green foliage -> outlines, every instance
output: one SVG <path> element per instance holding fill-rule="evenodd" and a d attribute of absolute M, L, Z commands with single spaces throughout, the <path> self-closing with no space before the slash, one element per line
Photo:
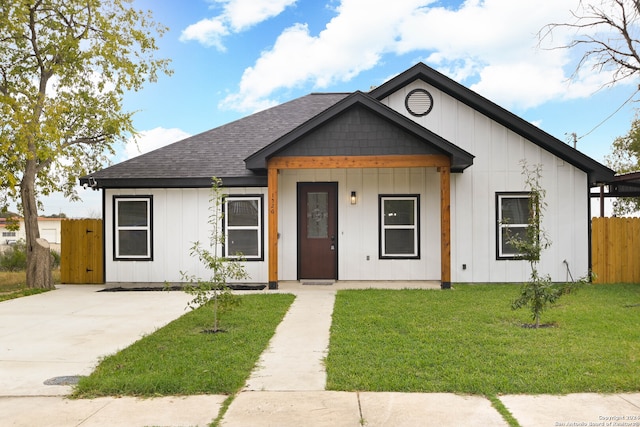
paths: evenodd
<path fill-rule="evenodd" d="M 549 275 L 538 276 L 538 270 L 533 267 L 529 282 L 527 282 L 522 286 L 519 297 L 512 302 L 512 309 L 516 310 L 525 307 L 529 307 L 535 328 L 540 327 L 540 319 L 542 314 L 548 306 L 556 302 L 563 294 L 568 293 L 568 287 L 563 284 L 556 284 L 552 282 Z"/>
<path fill-rule="evenodd" d="M 150 12 L 139 11 L 132 7 L 133 0 L 3 0 L 0 4 L 0 131 L 0 205 L 6 205 L 11 200 L 18 200 L 24 214 L 27 245 L 32 248 L 38 235 L 37 224 L 38 197 L 59 190 L 72 200 L 79 199 L 76 192 L 77 178 L 103 166 L 114 152 L 113 143 L 124 141 L 135 133 L 131 112 L 122 110 L 123 97 L 127 92 L 140 90 L 147 81 L 156 81 L 159 74 L 168 73 L 168 60 L 154 58 L 157 48 L 154 35 L 162 35 L 166 28 L 153 22 Z M 33 250 L 29 252 L 27 286 L 37 286 L 32 281 L 43 278 Z"/>
<path fill-rule="evenodd" d="M 25 271 L 27 264 L 26 245 L 23 239 L 10 246 L 2 252 L 0 252 L 0 271 Z M 53 268 L 58 268 L 60 265 L 60 254 L 56 251 L 51 250 L 51 254 L 53 259 Z"/>
<path fill-rule="evenodd" d="M 209 223 L 211 227 L 209 247 L 205 247 L 197 240 L 190 249 L 190 255 L 197 258 L 211 274 L 208 278 L 201 278 L 181 271 L 182 280 L 186 282 L 183 287 L 186 292 L 194 297 L 188 304 L 189 308 L 194 309 L 206 305 L 212 309 L 214 318 L 212 332 L 219 332 L 219 318 L 222 312 L 237 304 L 239 300 L 231 291 L 227 284 L 228 280 L 242 280 L 248 277 L 241 258 L 228 258 L 219 254 L 224 243 L 224 233 L 222 229 L 223 209 L 225 196 L 222 190 L 222 181 L 214 176 L 212 180 Z"/>
<path fill-rule="evenodd" d="M 0 271 L 24 271 L 26 268 L 26 251 L 25 242 L 22 240 L 10 246 L 2 252 L 0 254 Z"/>
<path fill-rule="evenodd" d="M 616 138 L 612 144 L 612 153 L 605 157 L 606 164 L 620 174 L 640 171 L 640 117 L 636 116 L 632 123 L 629 131 L 626 135 Z M 614 207 L 614 215 L 620 215 L 631 214 L 640 211 L 640 198 L 634 197 L 617 198 L 618 203 Z"/>
<path fill-rule="evenodd" d="M 127 137 L 134 132 L 131 113 L 122 111 L 122 97 L 128 91 L 139 91 L 146 81 L 156 81 L 160 73 L 168 73 L 168 60 L 155 58 L 153 54 L 157 49 L 154 34 L 162 35 L 167 29 L 154 22 L 150 13 L 132 9 L 130 0 L 43 0 L 36 2 L 9 0 L 0 4 L 0 71 L 0 118 L 3 125 L 0 131 L 0 156 L 3 166 L 0 175 L 1 184 L 14 198 L 29 161 L 35 161 L 39 193 L 44 194 L 61 189 L 73 197 L 78 176 L 99 168 L 107 161 L 107 155 L 113 154 L 112 144 Z"/>
<path fill-rule="evenodd" d="M 6 218 L 5 223 L 5 227 L 7 231 L 15 231 L 15 232 L 19 231 L 20 227 L 19 217 L 15 216 L 10 217 Z"/>

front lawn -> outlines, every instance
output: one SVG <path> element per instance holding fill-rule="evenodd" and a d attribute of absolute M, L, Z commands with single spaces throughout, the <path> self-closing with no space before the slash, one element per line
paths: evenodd
<path fill-rule="evenodd" d="M 155 396 L 168 395 L 213 394 L 234 394 L 242 387 L 294 299 L 292 294 L 249 294 L 240 297 L 240 304 L 222 315 L 220 326 L 226 332 L 212 333 L 202 333 L 212 327 L 212 311 L 207 308 L 202 308 L 192 311 L 114 355 L 105 358 L 90 376 L 81 378 L 74 392 L 74 398 L 85 398 L 110 395 Z"/>
<path fill-rule="evenodd" d="M 560 394 L 579 392 L 620 392 L 640 390 L 640 285 L 588 285 L 569 295 L 563 296 L 554 307 L 543 313 L 542 322 L 553 323 L 553 328 L 527 329 L 521 326 L 531 321 L 528 310 L 511 311 L 510 303 L 519 293 L 519 285 L 457 285 L 452 291 L 410 290 L 399 291 L 385 290 L 342 291 L 338 293 L 334 310 L 329 353 L 327 359 L 328 389 L 339 390 L 421 392 L 451 392 L 490 395 L 511 393 Z"/>

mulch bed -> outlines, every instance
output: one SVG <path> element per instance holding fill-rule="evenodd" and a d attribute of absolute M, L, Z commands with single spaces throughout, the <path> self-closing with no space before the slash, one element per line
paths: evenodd
<path fill-rule="evenodd" d="M 101 292 L 128 292 L 133 291 L 137 292 L 144 291 L 162 291 L 166 290 L 173 291 L 181 291 L 182 287 L 178 285 L 168 286 L 170 287 L 158 286 L 132 287 L 111 287 L 98 291 Z M 245 290 L 261 290 L 265 289 L 266 285 L 262 284 L 231 284 L 227 286 L 232 290 L 240 291 Z"/>

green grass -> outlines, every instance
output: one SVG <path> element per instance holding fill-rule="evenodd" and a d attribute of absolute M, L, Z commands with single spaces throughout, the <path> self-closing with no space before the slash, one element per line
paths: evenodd
<path fill-rule="evenodd" d="M 576 392 L 619 392 L 640 390 L 640 285 L 588 285 L 573 293 L 562 297 L 554 307 L 543 313 L 542 323 L 553 323 L 554 327 L 535 330 L 520 326 L 531 321 L 528 310 L 511 311 L 510 303 L 519 293 L 519 285 L 458 285 L 451 291 L 408 290 L 402 291 L 368 290 L 364 291 L 339 291 L 335 304 L 329 353 L 327 357 L 328 389 L 337 390 L 424 392 L 449 392 L 491 395 L 510 393 L 561 394 Z"/>
<path fill-rule="evenodd" d="M 0 302 L 17 298 L 43 293 L 49 291 L 49 289 L 29 288 L 20 288 L 10 292 L 4 293 L 0 293 Z"/>
<path fill-rule="evenodd" d="M 21 297 L 42 293 L 48 291 L 47 289 L 30 288 L 26 288 L 26 272 L 22 271 L 14 272 L 0 271 L 0 302 Z M 55 268 L 52 272 L 54 283 L 60 283 L 60 270 Z"/>
<path fill-rule="evenodd" d="M 155 396 L 164 395 L 219 394 L 233 394 L 240 390 L 293 300 L 295 296 L 286 294 L 251 294 L 241 296 L 240 305 L 223 314 L 220 325 L 226 332 L 212 334 L 201 332 L 211 327 L 212 311 L 205 307 L 192 311 L 114 355 L 105 358 L 90 376 L 81 378 L 72 395 L 77 398 L 86 398 L 109 395 Z"/>

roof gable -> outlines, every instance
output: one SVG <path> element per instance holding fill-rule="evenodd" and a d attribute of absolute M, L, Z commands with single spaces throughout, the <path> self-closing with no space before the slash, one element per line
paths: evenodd
<path fill-rule="evenodd" d="M 150 188 L 209 187 L 213 176 L 221 178 L 225 186 L 266 185 L 266 179 L 260 174 L 246 169 L 243 160 L 248 156 L 291 131 L 349 95 L 344 93 L 307 95 L 185 139 L 93 173 L 80 179 L 80 184 L 92 185 L 95 181 L 98 188 L 128 188 L 145 187 Z"/>
<path fill-rule="evenodd" d="M 452 158 L 452 171 L 459 172 L 472 165 L 474 156 L 360 91 L 357 91 L 281 138 L 248 157 L 245 161 L 248 168 L 253 170 L 266 169 L 268 159 L 274 156 L 311 155 L 379 155 L 402 154 L 443 154 Z"/>
<path fill-rule="evenodd" d="M 492 102 L 471 90 L 422 63 L 418 64 L 369 92 L 370 96 L 378 100 L 383 99 L 414 81 L 419 79 L 429 84 L 486 116 L 558 157 L 582 170 L 588 174 L 590 184 L 609 182 L 616 172 L 547 133 L 541 129 Z"/>
<path fill-rule="evenodd" d="M 429 144 L 425 144 L 423 140 L 387 120 L 382 120 L 373 112 L 356 103 L 336 117 L 319 126 L 303 137 L 297 142 L 289 145 L 278 153 L 278 156 L 370 156 L 393 155 L 431 154 L 446 154 L 441 150 Z"/>

